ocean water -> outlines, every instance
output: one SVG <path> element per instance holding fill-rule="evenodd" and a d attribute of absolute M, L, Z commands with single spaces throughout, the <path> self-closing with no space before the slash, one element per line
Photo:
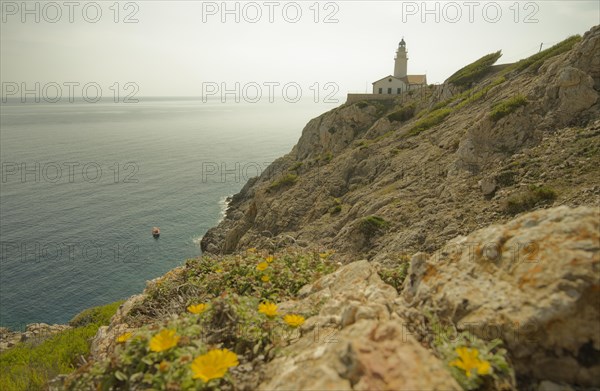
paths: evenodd
<path fill-rule="evenodd" d="M 249 177 L 255 176 L 276 158 L 288 152 L 297 141 L 306 121 L 333 107 L 308 101 L 249 104 L 224 103 L 187 98 L 145 98 L 134 104 L 114 103 L 2 104 L 0 119 L 0 158 L 2 165 L 0 190 L 0 325 L 20 329 L 32 322 L 63 323 L 85 308 L 122 299 L 142 291 L 146 281 L 161 275 L 191 257 L 200 256 L 199 238 L 222 218 L 226 197 L 239 191 Z M 161 236 L 156 241 L 151 235 L 152 226 L 160 226 Z"/>

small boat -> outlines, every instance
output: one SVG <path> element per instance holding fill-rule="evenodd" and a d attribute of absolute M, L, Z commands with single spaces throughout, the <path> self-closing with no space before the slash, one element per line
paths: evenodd
<path fill-rule="evenodd" d="M 160 229 L 157 227 L 153 227 L 152 230 L 152 236 L 155 238 L 159 238 L 160 234 Z"/>

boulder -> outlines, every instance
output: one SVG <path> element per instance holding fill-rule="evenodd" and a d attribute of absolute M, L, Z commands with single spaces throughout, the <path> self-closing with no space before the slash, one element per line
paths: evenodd
<path fill-rule="evenodd" d="M 431 256 L 419 253 L 413 257 L 402 295 L 406 305 L 423 312 L 430 311 L 442 319 L 452 322 L 460 330 L 468 331 L 483 339 L 502 338 L 513 360 L 517 374 L 540 380 L 600 387 L 600 308 L 599 304 L 600 276 L 599 213 L 597 209 L 586 207 L 571 208 L 562 206 L 557 208 L 536 211 L 517 218 L 504 225 L 493 225 L 475 232 L 466 237 L 459 237 Z"/>
<path fill-rule="evenodd" d="M 282 354 L 266 365 L 264 381 L 258 390 L 427 390 L 459 390 L 460 388 L 440 361 L 405 331 L 404 324 L 397 315 L 391 313 L 389 305 L 397 298 L 396 289 L 382 282 L 373 266 L 364 260 L 350 264 L 304 288 L 299 293 L 300 300 L 279 304 L 282 312 L 295 311 L 300 312 L 312 310 L 319 303 L 323 303 L 318 314 L 308 319 L 301 329 L 301 335 L 284 348 Z"/>

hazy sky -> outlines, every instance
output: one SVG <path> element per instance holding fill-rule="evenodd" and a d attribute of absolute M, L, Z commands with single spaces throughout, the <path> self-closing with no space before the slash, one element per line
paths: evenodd
<path fill-rule="evenodd" d="M 334 83 L 342 95 L 348 92 L 363 92 L 370 83 L 393 72 L 394 53 L 401 38 L 406 40 L 409 54 L 408 73 L 427 73 L 429 83 L 440 83 L 460 67 L 490 52 L 502 49 L 504 55 L 498 63 L 511 62 L 538 52 L 541 42 L 545 48 L 573 34 L 582 34 L 600 21 L 599 1 L 502 1 L 492 2 L 458 1 L 454 2 L 366 1 L 227 2 L 185 1 L 145 1 L 103 1 L 63 3 L 27 2 L 31 14 L 22 8 L 21 1 L 2 1 L 1 48 L 1 78 L 3 83 L 33 83 L 96 82 L 106 91 L 115 83 L 134 82 L 139 88 L 138 96 L 201 96 L 203 83 L 223 83 L 231 89 L 237 81 L 242 87 L 254 82 L 267 91 L 265 83 L 298 83 L 305 95 L 318 87 L 322 95 L 333 90 L 323 86 L 328 82 Z M 280 87 L 274 86 L 275 96 Z M 135 23 L 124 23 L 125 18 Z"/>

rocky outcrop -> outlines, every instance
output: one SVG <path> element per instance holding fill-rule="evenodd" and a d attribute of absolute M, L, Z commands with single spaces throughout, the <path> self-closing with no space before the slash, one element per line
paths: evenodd
<path fill-rule="evenodd" d="M 24 332 L 16 331 L 12 331 L 9 329 L 4 327 L 0 328 L 0 352 L 12 347 L 21 342 L 30 342 L 39 343 L 51 336 L 58 333 L 71 328 L 69 325 L 55 324 L 50 325 L 45 323 L 35 323 L 31 324 L 28 324 Z"/>
<path fill-rule="evenodd" d="M 126 323 L 126 316 L 135 305 L 143 301 L 145 297 L 144 293 L 132 296 L 120 305 L 115 315 L 111 319 L 109 326 L 100 326 L 94 337 L 91 341 L 90 348 L 90 352 L 95 360 L 101 360 L 107 357 L 114 349 L 118 336 L 134 329 Z"/>
<path fill-rule="evenodd" d="M 510 66 L 499 67 L 474 86 L 470 94 L 444 105 L 444 100 L 459 96 L 461 89 L 447 85 L 428 88 L 395 101 L 369 101 L 346 104 L 310 121 L 304 129 L 297 146 L 287 155 L 277 160 L 258 178 L 252 180 L 234 197 L 223 223 L 207 232 L 202 241 L 202 250 L 211 253 L 230 253 L 249 247 L 276 248 L 293 244 L 304 248 L 308 244 L 336 250 L 338 259 L 343 262 L 363 258 L 384 262 L 419 251 L 432 252 L 454 237 L 497 222 L 506 222 L 515 214 L 506 205 L 533 186 L 551 189 L 555 196 L 530 202 L 518 212 L 561 205 L 599 205 L 600 190 L 591 178 L 600 176 L 600 100 L 597 88 L 600 39 L 600 27 L 594 27 L 569 51 L 549 58 L 536 70 L 510 71 Z M 424 131 L 416 132 L 413 127 L 437 105 L 452 111 L 442 122 Z M 502 118 L 492 119 L 490 114 L 495 106 L 520 95 L 527 102 Z M 362 221 L 369 216 L 379 216 L 388 224 L 367 238 L 361 230 Z M 390 120 L 392 114 L 414 106 L 414 118 Z M 287 186 L 275 186 L 281 178 L 288 178 Z"/>
<path fill-rule="evenodd" d="M 467 236 L 457 238 L 432 255 L 418 254 L 413 257 L 402 296 L 407 306 L 432 313 L 483 339 L 502 338 L 511 354 L 518 374 L 539 379 L 589 386 L 600 386 L 600 264 L 600 215 L 597 209 L 583 207 L 572 209 L 563 207 L 529 213 L 504 225 L 494 225 Z"/>
<path fill-rule="evenodd" d="M 390 309 L 397 295 L 395 289 L 381 281 L 374 267 L 364 260 L 350 264 L 310 285 L 305 286 L 300 293 L 300 300 L 280 304 L 282 310 L 309 311 L 321 303 L 318 314 L 308 319 L 301 331 L 301 335 L 284 348 L 280 356 L 268 364 L 265 370 L 265 382 L 260 386 L 260 390 L 415 390 L 459 390 L 460 388 L 440 361 L 406 332 L 398 315 Z"/>

